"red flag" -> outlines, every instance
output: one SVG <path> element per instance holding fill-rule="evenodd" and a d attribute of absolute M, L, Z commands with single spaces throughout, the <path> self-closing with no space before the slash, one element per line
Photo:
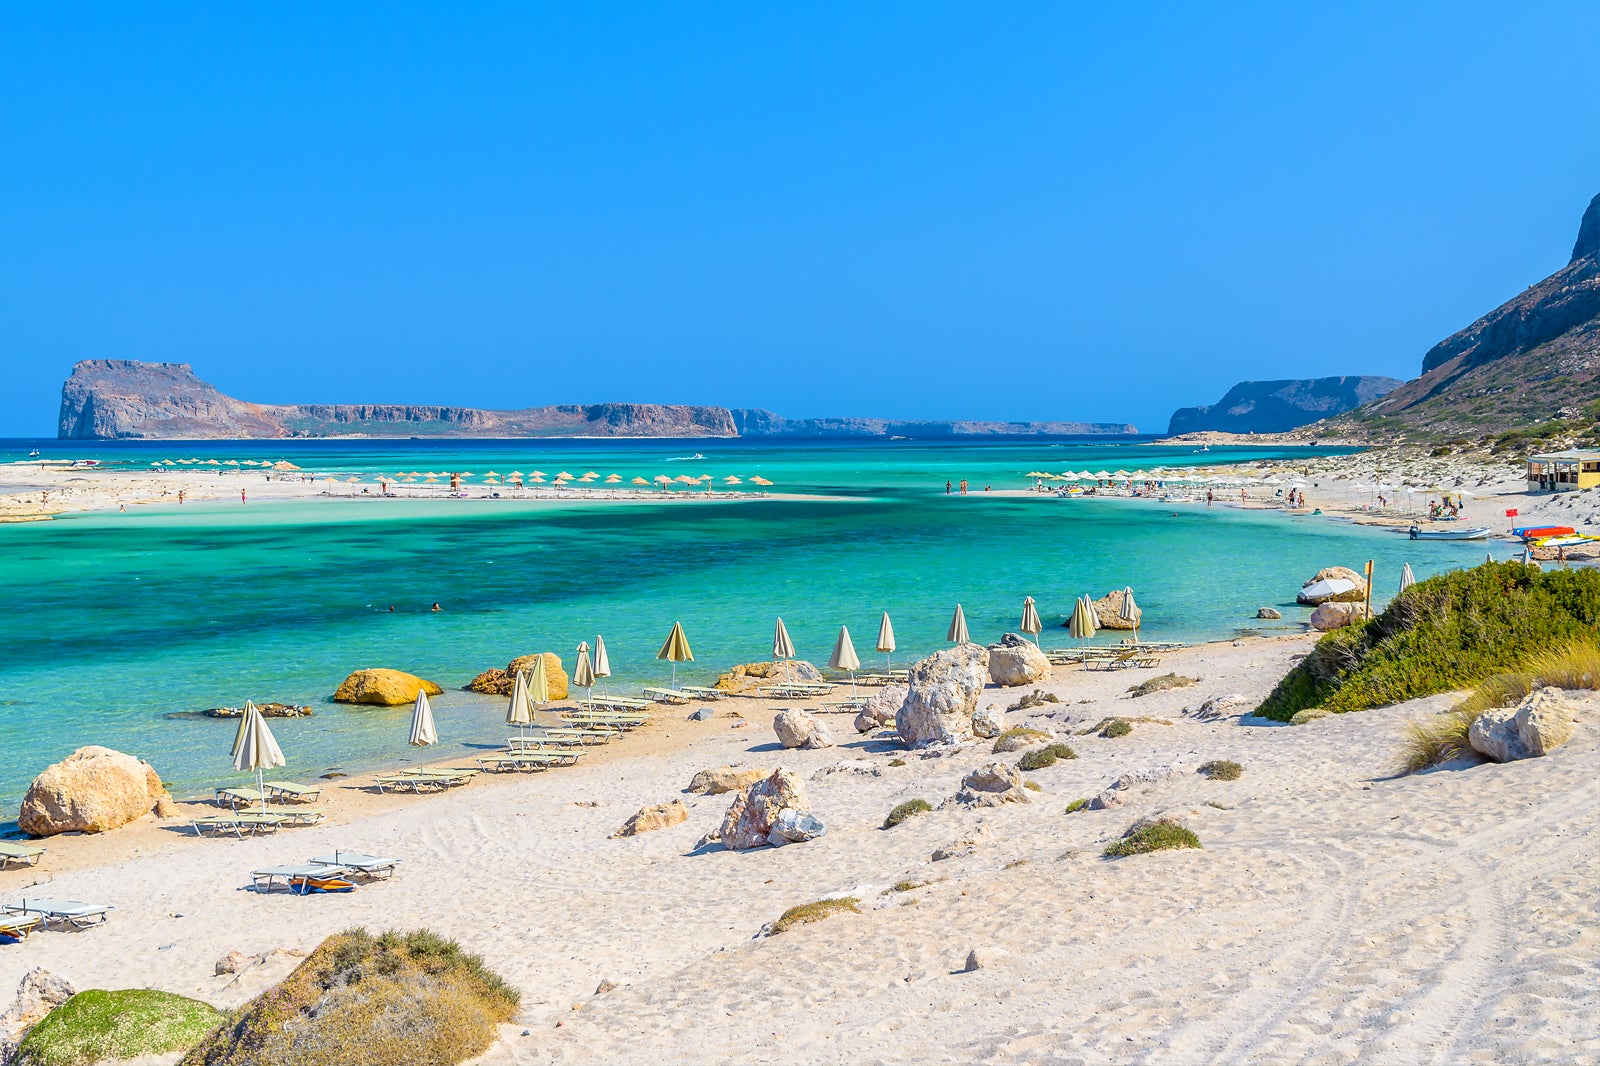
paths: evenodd
<path fill-rule="evenodd" d="M 1514 518 L 1519 514 L 1518 509 L 1513 508 L 1505 510 L 1505 516 L 1509 518 Z"/>

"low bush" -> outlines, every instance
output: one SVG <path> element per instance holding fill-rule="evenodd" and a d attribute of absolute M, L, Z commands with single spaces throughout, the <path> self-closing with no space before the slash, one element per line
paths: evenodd
<path fill-rule="evenodd" d="M 1107 722 L 1100 731 L 1100 736 L 1108 738 L 1119 738 L 1131 734 L 1133 727 L 1131 722 L 1118 718 Z"/>
<path fill-rule="evenodd" d="M 281 984 L 246 1004 L 184 1058 L 182 1066 L 302 1066 L 306 1063 L 402 1063 L 449 1066 L 485 1052 L 497 1037 L 497 1026 L 512 1019 L 520 998 L 516 990 L 456 943 L 425 930 L 374 935 L 359 927 L 327 938 Z"/>
<path fill-rule="evenodd" d="M 1061 743 L 1053 743 L 1041 748 L 1024 754 L 1018 764 L 1019 769 L 1025 771 L 1033 771 L 1054 765 L 1059 760 L 1077 759 L 1077 753 L 1068 745 Z"/>
<path fill-rule="evenodd" d="M 856 897 L 843 897 L 820 900 L 789 908 L 768 928 L 769 935 L 776 935 L 796 926 L 821 921 L 840 913 L 861 913 L 859 906 L 860 900 Z"/>
<path fill-rule="evenodd" d="M 21 1042 L 12 1061 L 16 1066 L 82 1066 L 108 1059 L 123 1059 L 191 1050 L 223 1021 L 224 1015 L 206 1003 L 179 995 L 151 989 L 86 990 L 69 998 L 35 1026 Z"/>
<path fill-rule="evenodd" d="M 1129 856 L 1170 849 L 1202 848 L 1198 836 L 1180 823 L 1166 818 L 1154 821 L 1140 822 L 1131 827 L 1122 838 L 1107 846 L 1103 852 L 1104 856 L 1113 858 Z"/>
<path fill-rule="evenodd" d="M 1130 687 L 1127 691 L 1131 699 L 1162 691 L 1190 686 L 1197 683 L 1198 679 L 1172 673 L 1151 678 L 1139 684 Z"/>
<path fill-rule="evenodd" d="M 1071 801 L 1067 804 L 1064 813 L 1069 814 L 1076 813 L 1087 809 L 1090 802 L 1088 798 L 1079 798 Z"/>
<path fill-rule="evenodd" d="M 1237 762 L 1226 760 L 1211 760 L 1199 766 L 1197 772 L 1213 780 L 1231 781 L 1239 779 L 1242 775 L 1243 767 Z"/>
<path fill-rule="evenodd" d="M 996 739 L 991 749 L 993 753 L 1002 753 L 1016 750 L 1041 741 L 1049 741 L 1050 733 L 1024 726 L 1016 726 L 1006 730 Z"/>
<path fill-rule="evenodd" d="M 933 809 L 929 802 L 920 798 L 901 803 L 894 808 L 885 819 L 882 828 L 887 830 L 894 827 L 915 815 L 929 812 Z"/>
<path fill-rule="evenodd" d="M 1580 678 L 1586 650 L 1600 621 L 1600 570 L 1587 568 L 1544 571 L 1515 562 L 1482 564 L 1475 568 L 1441 574 L 1413 585 L 1373 620 L 1330 632 L 1282 679 L 1256 712 L 1277 721 L 1287 721 L 1304 708 L 1321 707 L 1333 712 L 1357 711 L 1466 687 L 1497 674 L 1508 674 L 1546 649 L 1581 645 L 1571 658 Z"/>

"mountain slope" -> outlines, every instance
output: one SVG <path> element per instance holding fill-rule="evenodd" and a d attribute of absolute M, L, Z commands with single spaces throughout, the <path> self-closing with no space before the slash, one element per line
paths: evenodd
<path fill-rule="evenodd" d="M 1287 431 L 1345 411 L 1386 394 L 1402 384 L 1401 380 L 1380 376 L 1342 376 L 1311 379 L 1240 382 L 1231 388 L 1217 404 L 1179 409 L 1171 417 L 1167 435 L 1206 431 L 1241 433 L 1274 433 Z"/>
<path fill-rule="evenodd" d="M 1598 194 L 1587 206 L 1569 264 L 1435 346 L 1424 356 L 1422 375 L 1381 398 L 1307 430 L 1321 436 L 1364 436 L 1369 438 L 1479 436 L 1504 432 L 1551 418 L 1572 415 L 1600 395 L 1600 198 Z"/>

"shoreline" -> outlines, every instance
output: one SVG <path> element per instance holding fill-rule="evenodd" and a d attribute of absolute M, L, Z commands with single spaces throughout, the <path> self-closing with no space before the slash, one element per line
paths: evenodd
<path fill-rule="evenodd" d="M 1295 1059 L 1331 1045 L 1352 1059 L 1382 1048 L 1401 1058 L 1440 1054 L 1437 1009 L 1467 993 L 1477 1005 L 1447 1039 L 1499 1058 L 1545 1057 L 1573 1047 L 1594 992 L 1579 979 L 1551 977 L 1556 962 L 1583 970 L 1591 938 L 1549 935 L 1587 912 L 1600 855 L 1569 844 L 1600 822 L 1600 797 L 1586 786 L 1600 767 L 1600 733 L 1587 718 L 1572 742 L 1545 759 L 1393 778 L 1386 771 L 1401 724 L 1449 705 L 1447 696 L 1290 727 L 1233 717 L 1207 722 L 1182 712 L 1226 691 L 1257 701 L 1316 638 L 1292 634 L 1198 645 L 1165 655 L 1159 667 L 1108 672 L 1058 667 L 1044 684 L 984 691 L 979 704 L 1006 707 L 1034 687 L 1063 701 L 1007 716 L 1069 740 L 1079 757 L 1027 775 L 1042 788 L 1027 802 L 978 811 L 940 805 L 968 771 L 996 760 L 986 740 L 921 754 L 852 730 L 845 714 L 820 714 L 840 746 L 813 751 L 778 748 L 769 720 L 788 700 L 722 701 L 709 722 L 687 721 L 694 706 L 659 708 L 651 724 L 585 756 L 578 766 L 530 775 L 487 775 L 441 795 L 358 793 L 361 778 L 329 782 L 328 823 L 244 840 L 204 838 L 153 816 L 103 835 L 53 839 L 39 868 L 0 872 L 0 896 L 55 895 L 116 905 L 108 923 L 77 934 L 42 932 L 0 954 L 0 984 L 40 965 L 87 987 L 159 987 L 231 1008 L 278 980 L 326 935 L 354 925 L 388 929 L 407 915 L 476 953 L 523 992 L 523 1007 L 482 1062 L 767 1061 L 775 1038 L 792 1061 L 984 1061 L 1056 1048 L 1095 1060 L 1126 1053 Z M 694 846 L 733 798 L 682 794 L 696 770 L 738 764 L 795 771 L 828 833 L 812 843 L 743 853 Z M 249 870 L 340 848 L 401 858 L 398 875 L 341 897 L 249 892 Z M 1138 816 L 1179 816 L 1200 834 L 1204 849 L 1111 862 L 1095 857 Z M 840 894 L 859 898 L 861 912 L 763 939 L 760 928 L 794 904 Z M 1128 772 L 1161 767 L 1117 809 L 1062 815 L 1065 804 Z M 636 809 L 683 798 L 689 821 L 634 838 L 608 838 Z M 1197 685 L 1127 701 L 1127 686 L 1170 671 L 1201 679 Z M 1079 734 L 1105 714 L 1137 715 L 1134 733 L 1120 740 Z M 879 827 L 889 808 L 917 796 L 939 808 L 887 832 Z M 1239 782 L 1208 782 L 1193 769 L 1206 758 L 1234 758 L 1246 767 Z M 240 975 L 213 976 L 213 961 L 236 949 L 258 959 Z M 1496 1004 L 1542 973 L 1541 995 L 1512 1012 Z M 1078 973 L 1072 1018 L 1060 1018 L 1060 969 Z M 1470 980 L 1461 966 L 1493 947 L 1494 980 Z M 1270 988 L 1296 990 L 1268 1016 L 1258 1005 Z M 1500 812 L 1495 819 L 1461 820 L 1462 805 Z M 959 972 L 970 948 L 984 953 L 981 971 Z M 826 973 L 823 982 L 795 982 L 797 972 Z M 948 1023 L 916 1025 L 932 1009 Z M 954 859 L 929 859 L 959 841 Z M 1513 921 L 1531 908 L 1540 923 Z"/>

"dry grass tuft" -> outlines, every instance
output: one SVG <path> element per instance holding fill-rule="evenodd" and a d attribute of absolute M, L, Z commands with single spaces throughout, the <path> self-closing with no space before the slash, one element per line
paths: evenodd
<path fill-rule="evenodd" d="M 1088 798 L 1079 798 L 1071 801 L 1067 804 L 1064 813 L 1067 814 L 1073 814 L 1087 809 L 1090 801 Z"/>
<path fill-rule="evenodd" d="M 902 803 L 896 806 L 885 819 L 882 828 L 887 830 L 894 827 L 915 815 L 929 812 L 933 809 L 929 802 L 920 798 L 916 798 Z"/>
<path fill-rule="evenodd" d="M 1151 821 L 1140 821 L 1131 826 L 1121 839 L 1107 846 L 1102 853 L 1105 857 L 1116 858 L 1148 853 L 1160 850 L 1198 848 L 1202 846 L 1195 833 L 1175 820 L 1164 818 Z"/>
<path fill-rule="evenodd" d="M 1213 780 L 1231 781 L 1239 779 L 1242 775 L 1243 767 L 1239 763 L 1228 760 L 1211 760 L 1199 766 L 1197 772 Z"/>
<path fill-rule="evenodd" d="M 1532 656 L 1525 664 L 1525 669 L 1542 685 L 1572 690 L 1600 690 L 1600 641 L 1576 639 L 1564 644 L 1553 647 Z"/>
<path fill-rule="evenodd" d="M 861 913 L 859 906 L 860 901 L 858 897 L 841 897 L 821 900 L 792 907 L 785 911 L 768 929 L 768 935 L 776 935 L 796 926 L 821 921 L 840 913 Z"/>

